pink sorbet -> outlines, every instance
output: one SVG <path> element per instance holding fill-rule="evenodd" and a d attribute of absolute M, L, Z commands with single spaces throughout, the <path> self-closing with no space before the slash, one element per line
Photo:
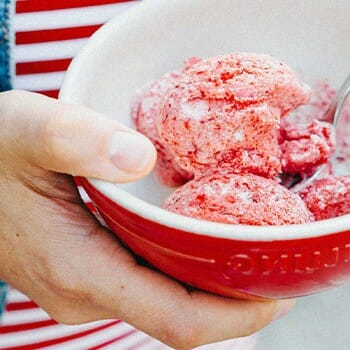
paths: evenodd
<path fill-rule="evenodd" d="M 313 214 L 316 220 L 326 219 L 336 217 L 343 215 L 350 214 L 350 176 L 339 177 L 331 176 L 326 178 L 316 181 L 300 193 L 301 198 L 303 199 L 309 209 Z"/>
<path fill-rule="evenodd" d="M 280 118 L 310 99 L 310 89 L 299 81 L 294 73 L 287 65 L 268 55 L 251 53 L 235 53 L 201 60 L 186 69 L 180 76 L 173 89 L 169 90 L 164 106 L 161 110 L 158 127 L 161 138 L 174 155 L 177 162 L 181 167 L 192 173 L 201 173 L 217 167 L 236 173 L 248 172 L 272 178 L 280 172 L 280 151 L 277 140 L 280 127 Z"/>
<path fill-rule="evenodd" d="M 157 149 L 157 162 L 155 168 L 155 174 L 160 182 L 165 185 L 172 187 L 175 187 L 183 184 L 192 178 L 192 174 L 179 167 L 174 158 L 160 138 L 156 124 L 159 117 L 159 112 L 161 107 L 164 102 L 165 97 L 169 89 L 175 84 L 179 77 L 180 72 L 172 72 L 166 74 L 159 79 L 150 83 L 148 87 L 139 92 L 134 98 L 131 105 L 131 116 L 136 129 L 150 139 Z"/>
<path fill-rule="evenodd" d="M 307 124 L 291 124 L 287 125 L 281 129 L 281 162 L 283 172 L 292 174 L 299 173 L 310 175 L 314 172 L 315 168 L 328 162 L 330 157 L 335 152 L 335 134 L 333 126 L 330 123 L 314 120 Z"/>
<path fill-rule="evenodd" d="M 179 188 L 168 197 L 165 204 L 165 209 L 169 210 L 176 213 L 195 218 L 222 223 L 235 224 L 260 225 L 275 225 L 298 224 L 313 221 L 313 217 L 307 208 L 305 204 L 298 195 L 294 194 L 273 180 L 250 174 L 241 175 L 224 173 L 216 173 L 209 176 L 200 177 L 190 181 L 186 184 Z"/>

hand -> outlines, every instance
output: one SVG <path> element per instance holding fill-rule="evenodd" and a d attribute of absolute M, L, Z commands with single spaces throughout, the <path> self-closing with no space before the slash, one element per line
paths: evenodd
<path fill-rule="evenodd" d="M 70 174 L 100 178 L 115 182 L 133 181 L 149 173 L 155 162 L 155 149 L 145 137 L 91 110 L 81 107 L 65 105 L 55 100 L 31 93 L 15 91 L 0 94 L 0 191 L 1 195 L 0 214 L 0 277 L 31 298 L 60 323 L 77 324 L 101 319 L 120 318 L 165 343 L 178 349 L 187 349 L 203 344 L 251 334 L 268 324 L 273 318 L 286 312 L 293 305 L 292 301 L 241 301 L 216 296 L 200 291 L 189 291 L 180 284 L 158 272 L 138 264 L 130 253 L 120 245 L 114 235 L 100 226 L 94 218 L 84 207 L 78 195 Z"/>

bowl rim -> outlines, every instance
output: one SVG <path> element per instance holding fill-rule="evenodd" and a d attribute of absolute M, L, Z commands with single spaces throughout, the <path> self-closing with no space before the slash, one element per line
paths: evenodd
<path fill-rule="evenodd" d="M 103 180 L 87 178 L 88 183 L 95 189 L 114 202 L 135 215 L 169 228 L 195 234 L 213 237 L 244 241 L 282 241 L 313 238 L 350 231 L 350 214 L 330 219 L 322 220 L 304 224 L 300 224 L 275 226 L 257 226 L 236 224 L 238 225 L 219 223 L 197 219 L 174 213 L 147 202 L 118 187 L 114 184 Z"/>
<path fill-rule="evenodd" d="M 282 241 L 300 239 L 309 239 L 343 232 L 350 231 L 350 214 L 330 219 L 322 220 L 304 224 L 287 225 L 279 226 L 262 226 L 238 225 L 219 223 L 203 220 L 196 219 L 173 213 L 143 200 L 118 187 L 114 184 L 110 182 L 98 179 L 86 178 L 90 185 L 117 204 L 134 214 L 143 218 L 165 226 L 174 229 L 195 234 L 213 237 L 245 241 Z M 97 50 L 106 37 L 113 31 L 113 36 L 131 19 L 141 15 L 146 11 L 156 7 L 153 0 L 144 0 L 126 11 L 123 15 L 112 19 L 105 24 L 94 33 L 72 61 L 66 73 L 59 95 L 59 99 L 65 102 L 78 104 L 74 92 L 76 91 L 74 79 L 81 71 L 83 74 L 84 61 L 86 57 L 90 56 L 90 52 Z"/>

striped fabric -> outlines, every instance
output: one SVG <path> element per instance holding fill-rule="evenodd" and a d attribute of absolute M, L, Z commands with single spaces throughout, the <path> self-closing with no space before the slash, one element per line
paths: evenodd
<path fill-rule="evenodd" d="M 40 349 L 49 350 L 141 350 L 165 350 L 170 348 L 123 322 L 118 320 L 106 321 L 99 321 L 76 326 L 68 326 L 59 324 L 53 320 L 41 309 L 24 295 L 11 287 L 8 294 L 8 301 L 0 330 L 0 350 L 36 350 Z M 198 350 L 253 350 L 256 344 L 256 336 L 253 336 L 200 347 Z"/>
<path fill-rule="evenodd" d="M 15 46 L 13 54 L 16 73 L 13 82 L 13 87 L 17 89 L 24 89 L 39 92 L 52 97 L 56 97 L 64 77 L 64 73 L 72 59 L 93 32 L 112 17 L 120 15 L 127 9 L 134 5 L 138 1 L 114 0 L 16 0 L 16 13 L 13 24 L 15 35 Z"/>
<path fill-rule="evenodd" d="M 67 326 L 58 324 L 49 317 L 44 311 L 39 308 L 23 294 L 14 289 L 10 288 L 8 298 L 7 311 L 4 316 L 3 324 L 0 328 L 0 350 L 7 350 L 103 350 L 157 350 L 170 349 L 159 342 L 153 339 L 122 321 L 116 320 L 107 322 L 105 321 L 99 321 L 77 326 Z M 253 350 L 256 344 L 256 337 L 247 337 L 209 345 L 198 348 L 198 350 Z"/>
<path fill-rule="evenodd" d="M 134 350 L 138 349 L 153 350 L 159 350 L 167 348 L 160 343 L 156 341 L 125 323 L 118 320 L 94 322 L 77 326 L 68 326 L 58 324 L 24 295 L 14 289 L 10 288 L 8 295 L 8 301 L 0 329 L 0 350 L 31 350 L 35 349 L 66 350 L 86 350 L 109 349 L 117 350 L 122 349 Z"/>
<path fill-rule="evenodd" d="M 67 68 L 72 59 L 91 34 L 112 17 L 120 15 L 127 9 L 135 5 L 137 1 L 117 0 L 17 0 L 13 25 L 15 33 L 15 44 L 13 54 L 15 69 L 15 75 L 13 79 L 13 88 L 35 91 L 56 98 Z M 169 348 L 120 320 L 102 321 L 76 326 L 68 326 L 59 324 L 53 320 L 40 308 L 25 296 L 13 288 L 9 288 L 6 307 L 0 326 L 0 350 L 31 350 L 35 349 L 58 350 L 160 350 Z M 204 347 L 200 349 L 237 350 L 252 350 L 256 342 L 255 337 L 241 339 Z M 81 188 L 81 195 L 90 210 L 95 211 L 85 192 Z"/>

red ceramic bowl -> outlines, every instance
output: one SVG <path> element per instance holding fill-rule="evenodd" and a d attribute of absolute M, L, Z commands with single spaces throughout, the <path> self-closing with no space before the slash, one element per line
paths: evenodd
<path fill-rule="evenodd" d="M 165 72 L 180 66 L 185 58 L 196 55 L 207 56 L 235 51 L 252 51 L 269 53 L 287 62 L 300 73 L 302 79 L 311 84 L 316 80 L 328 78 L 331 85 L 337 87 L 349 72 L 350 52 L 344 44 L 348 38 L 348 16 L 350 5 L 347 1 L 299 1 L 292 7 L 280 0 L 268 0 L 263 2 L 226 0 L 215 1 L 161 0 L 146 0 L 121 18 L 116 18 L 98 31 L 74 60 L 66 76 L 60 96 L 65 102 L 86 105 L 130 126 L 129 107 L 131 98 L 136 89 Z M 94 179 L 77 178 L 79 186 L 91 201 L 89 206 L 131 250 L 174 278 L 199 288 L 225 296 L 249 298 L 289 298 L 318 292 L 344 283 L 350 279 L 350 215 L 303 225 L 260 227 L 220 224 L 188 218 L 165 211 L 161 207 L 166 196 L 172 190 L 158 184 L 151 175 L 132 184 L 118 185 Z"/>

